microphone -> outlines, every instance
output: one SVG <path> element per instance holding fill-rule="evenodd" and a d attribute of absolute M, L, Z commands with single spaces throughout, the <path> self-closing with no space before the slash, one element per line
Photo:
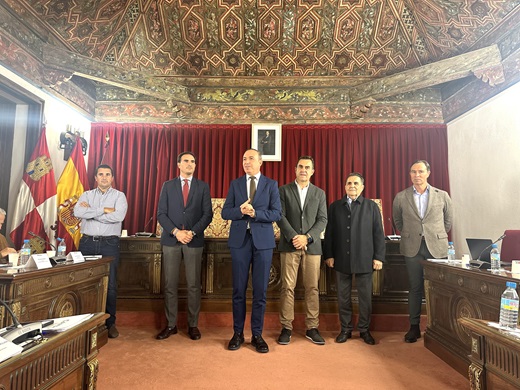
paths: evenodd
<path fill-rule="evenodd" d="M 17 318 L 7 303 L 0 299 L 0 304 L 5 307 L 7 311 L 10 315 L 13 320 L 14 328 L 6 328 L 5 330 L 6 332 L 0 335 L 0 336 L 9 341 L 15 344 L 19 344 L 30 338 L 37 336 L 42 334 L 42 322 L 34 322 L 26 325 L 22 325 Z"/>
<path fill-rule="evenodd" d="M 28 231 L 28 234 L 41 240 L 46 243 L 50 245 L 50 246 L 54 251 L 58 251 L 57 250 L 56 246 L 51 243 L 42 237 L 38 235 L 31 231 Z"/>
<path fill-rule="evenodd" d="M 489 245 L 484 248 L 480 253 L 477 259 L 477 261 L 482 261 L 480 260 L 482 255 L 482 254 L 494 244 L 502 240 L 506 237 L 506 234 L 501 235 L 496 241 L 493 242 Z"/>
<path fill-rule="evenodd" d="M 136 232 L 135 235 L 137 237 L 151 237 L 155 234 L 154 233 L 146 232 L 146 228 L 149 226 L 153 219 L 153 215 L 144 226 L 144 231 L 142 232 Z"/>
<path fill-rule="evenodd" d="M 391 224 L 392 229 L 392 233 L 394 234 L 386 236 L 386 239 L 391 240 L 398 240 L 402 237 L 399 235 L 397 235 L 395 230 L 393 220 L 392 222 L 391 218 L 388 218 L 388 220 Z"/>

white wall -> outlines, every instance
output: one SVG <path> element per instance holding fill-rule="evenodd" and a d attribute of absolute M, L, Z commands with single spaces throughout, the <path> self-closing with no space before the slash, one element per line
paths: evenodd
<path fill-rule="evenodd" d="M 448 124 L 448 143 L 450 190 L 454 208 L 454 224 L 452 230 L 452 235 L 458 256 L 469 252 L 465 238 L 487 238 L 495 240 L 507 229 L 520 229 L 520 83 L 517 83 L 492 99 L 461 117 Z"/>

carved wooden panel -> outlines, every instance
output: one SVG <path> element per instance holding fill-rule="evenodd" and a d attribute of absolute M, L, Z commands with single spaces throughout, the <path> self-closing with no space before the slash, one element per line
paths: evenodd
<path fill-rule="evenodd" d="M 22 354 L 0 363 L 0 390 L 53 389 L 95 389 L 98 369 L 97 353 L 100 346 L 96 343 L 92 343 L 92 338 L 98 335 L 98 328 L 108 316 L 103 313 L 99 313 L 85 322 L 65 332 L 46 336 L 46 341 L 33 347 Z"/>
<path fill-rule="evenodd" d="M 460 324 L 459 318 L 473 318 L 494 321 L 498 321 L 501 295 L 508 277 L 505 273 L 501 275 L 494 275 L 485 270 L 464 269 L 459 266 L 455 266 L 424 261 L 425 286 L 428 322 L 425 338 L 425 345 L 440 356 L 444 358 L 454 359 L 458 363 L 454 367 L 465 375 L 469 364 L 469 356 L 472 352 L 472 341 L 471 332 Z"/>
<path fill-rule="evenodd" d="M 23 270 L 16 274 L 0 273 L 0 298 L 9 304 L 21 322 L 27 322 L 49 318 L 105 311 L 110 258 L 76 264 L 63 264 L 50 269 L 40 270 Z M 12 322 L 8 315 L 1 318 L 0 325 L 5 326 Z"/>

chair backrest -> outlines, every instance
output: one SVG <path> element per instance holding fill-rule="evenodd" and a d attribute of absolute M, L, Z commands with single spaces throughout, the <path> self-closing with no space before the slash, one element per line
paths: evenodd
<path fill-rule="evenodd" d="M 505 230 L 506 237 L 502 240 L 500 259 L 505 262 L 510 262 L 513 260 L 520 260 L 520 230 Z"/>

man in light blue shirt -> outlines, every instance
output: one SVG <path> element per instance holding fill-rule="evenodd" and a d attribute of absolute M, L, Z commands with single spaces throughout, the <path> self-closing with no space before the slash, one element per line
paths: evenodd
<path fill-rule="evenodd" d="M 74 216 L 82 219 L 81 226 L 82 236 L 80 242 L 79 249 L 83 255 L 97 255 L 110 256 L 114 258 L 110 265 L 110 270 L 106 306 L 106 312 L 111 315 L 106 322 L 109 338 L 116 338 L 119 334 L 115 325 L 116 317 L 117 283 L 117 269 L 119 264 L 120 250 L 120 238 L 122 223 L 126 215 L 128 206 L 126 197 L 124 193 L 112 188 L 113 174 L 112 168 L 107 165 L 101 165 L 96 169 L 95 178 L 98 188 L 82 193 L 74 209 Z"/>

